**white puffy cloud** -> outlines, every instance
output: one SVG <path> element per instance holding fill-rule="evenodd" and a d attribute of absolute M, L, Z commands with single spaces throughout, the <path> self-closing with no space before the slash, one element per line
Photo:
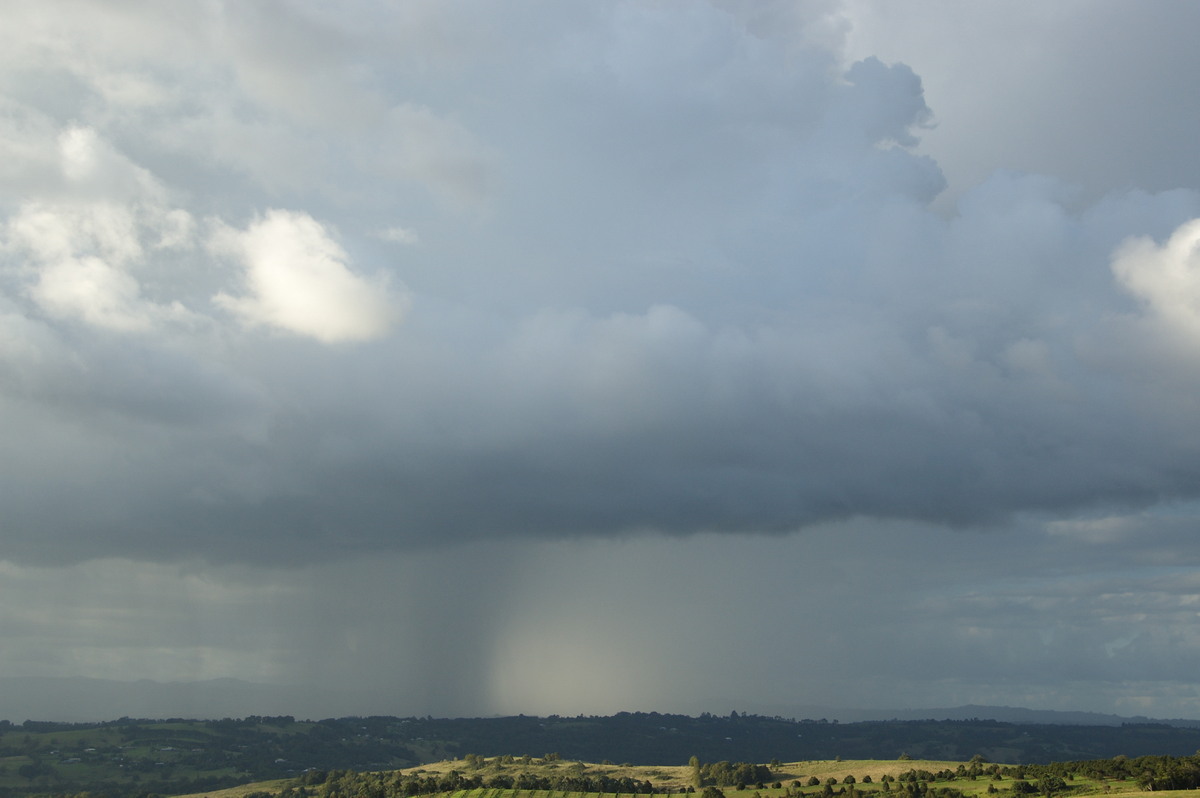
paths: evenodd
<path fill-rule="evenodd" d="M 190 215 L 181 210 L 163 211 L 159 209 L 100 202 L 45 204 L 35 202 L 23 206 L 8 222 L 7 247 L 29 259 L 15 271 L 28 277 L 28 293 L 43 312 L 57 319 L 80 320 L 95 327 L 124 332 L 147 332 L 161 322 L 174 321 L 187 322 L 195 317 L 179 301 L 156 302 L 143 296 L 136 272 L 145 262 L 146 250 L 186 246 L 191 225 Z"/>
<path fill-rule="evenodd" d="M 382 279 L 368 280 L 354 274 L 346 264 L 347 255 L 321 224 L 305 213 L 272 210 L 243 231 L 224 229 L 217 233 L 213 248 L 234 255 L 245 269 L 246 295 L 236 297 L 221 293 L 214 299 L 249 325 L 260 325 L 330 343 L 367 340 L 384 335 L 398 317 L 401 301 Z"/>
<path fill-rule="evenodd" d="M 1124 243 L 1114 254 L 1112 265 L 1113 272 L 1124 288 L 1144 303 L 1151 313 L 1194 346 L 1200 346 L 1200 219 L 1194 219 L 1178 227 L 1161 246 L 1149 237 L 1139 236 Z"/>
<path fill-rule="evenodd" d="M 149 319 L 137 313 L 135 307 L 139 302 L 137 283 L 131 276 L 113 268 L 97 258 L 84 258 L 79 260 L 61 261 L 44 268 L 32 293 L 40 305 L 53 315 L 69 317 L 77 316 L 95 326 L 118 330 L 146 330 L 150 327 Z"/>

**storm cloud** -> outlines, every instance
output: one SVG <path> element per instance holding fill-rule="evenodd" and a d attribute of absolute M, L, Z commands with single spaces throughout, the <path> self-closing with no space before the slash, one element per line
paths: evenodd
<path fill-rule="evenodd" d="M 400 683 L 428 693 L 431 712 L 529 708 L 516 653 L 572 638 L 554 617 L 530 626 L 538 600 L 515 574 L 543 558 L 547 575 L 586 551 L 589 597 L 626 550 L 655 562 L 663 584 L 641 599 L 673 618 L 684 577 L 664 564 L 685 552 L 710 552 L 700 573 L 737 551 L 865 539 L 917 561 L 937 548 L 967 568 L 970 546 L 1098 560 L 1086 590 L 1103 593 L 1141 541 L 1168 535 L 1163 551 L 1191 550 L 1189 509 L 1200 494 L 1200 177 L 1194 151 L 1196 53 L 1181 37 L 1200 13 L 1181 4 L 1093 4 L 1073 15 L 1028 4 L 922 5 L 910 12 L 874 3 L 346 3 L 333 8 L 304 2 L 159 4 L 66 2 L 12 4 L 0 29 L 0 489 L 4 512 L 0 559 L 50 580 L 107 566 L 160 575 L 185 566 L 220 582 L 281 585 L 337 562 L 332 587 L 263 607 L 348 606 L 333 597 L 365 563 L 451 562 L 489 585 L 491 607 L 373 583 L 343 616 L 319 616 L 313 628 L 406 628 L 418 647 Z M 1071 602 L 1050 570 L 1015 588 L 1003 572 L 951 607 L 898 582 L 895 603 L 967 632 L 944 658 L 962 701 L 1071 703 L 1043 686 L 1001 695 L 988 680 L 1046 680 L 1045 663 L 1060 662 L 1062 697 L 1112 708 L 1106 683 L 1140 678 L 1118 667 L 1132 637 Z M 216 655 L 177 674 L 334 681 L 358 648 L 301 668 L 283 641 L 256 657 L 231 625 Z M 1038 595 L 1057 620 L 1022 647 L 985 620 L 1018 615 Z M 543 656 L 545 682 L 582 667 L 586 635 Z M 750 685 L 725 687 L 716 664 L 691 689 L 766 704 Z M 930 670 L 898 656 L 871 701 Z M 885 611 L 845 593 L 830 626 Z M 732 614 L 789 605 L 783 595 L 729 599 Z M 647 662 L 622 700 L 654 702 Z M 804 672 L 837 688 L 837 657 Z M 905 702 L 955 700 L 914 683 Z M 304 623 L 282 615 L 260 621 L 303 637 Z M 1195 658 L 1190 636 L 1150 636 Z M 1146 682 L 1187 680 L 1163 661 Z M 476 661 L 478 672 L 448 677 L 450 662 Z M 1096 26 L 1124 34 L 1101 53 Z M 100 659 L 49 670 L 90 675 Z M 1058 645 L 1102 658 L 1052 659 Z M 1003 33 L 1016 27 L 1027 44 L 1013 54 Z M 484 567 L 505 550 L 505 579 Z M 679 695 L 667 703 L 699 712 L 702 703 Z M 164 652 L 154 678 L 174 674 Z M 588 599 L 560 605 L 587 616 Z M 1192 591 L 1183 580 L 1154 595 Z M 1004 638 L 1010 661 L 991 657 Z"/>

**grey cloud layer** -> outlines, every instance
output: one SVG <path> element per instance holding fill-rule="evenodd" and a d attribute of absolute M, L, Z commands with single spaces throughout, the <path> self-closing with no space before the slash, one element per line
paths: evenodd
<path fill-rule="evenodd" d="M 6 517 L 2 557 L 50 563 L 109 556 L 293 562 L 487 537 L 775 531 L 857 516 L 987 525 L 1030 510 L 1057 513 L 1195 498 L 1200 479 L 1196 338 L 1200 325 L 1195 186 L 1156 194 L 1121 190 L 1082 204 L 1055 178 L 999 172 L 961 197 L 949 217 L 928 207 L 946 184 L 935 160 L 913 151 L 932 119 L 916 73 L 872 58 L 842 65 L 837 27 L 822 7 L 806 18 L 783 7 L 619 4 L 572 8 L 532 4 L 511 15 L 475 5 L 411 4 L 390 11 L 365 2 L 334 16 L 302 4 L 201 6 L 134 14 L 122 5 L 83 4 L 59 26 L 40 5 L 15 6 L 5 27 L 3 249 L 0 253 L 0 473 Z"/>
<path fill-rule="evenodd" d="M 506 540 L 273 569 L 102 561 L 45 569 L 5 565 L 0 571 L 6 673 L 180 680 L 235 676 L 262 682 L 350 688 L 333 697 L 313 689 L 307 699 L 239 706 L 237 712 L 267 711 L 319 717 L 345 713 L 450 714 L 612 712 L 637 708 L 689 712 L 743 710 L 792 713 L 792 703 L 900 709 L 978 703 L 1188 717 L 1200 711 L 1193 680 L 1200 644 L 1193 627 L 1196 555 L 1190 541 L 1195 518 L 1135 515 L 1074 521 L 1048 535 L 1038 524 L 1014 525 L 1003 536 L 891 522 L 824 525 L 783 537 L 710 535 L 679 540 L 651 536 L 581 541 Z M 750 642 L 740 646 L 713 645 L 713 629 L 736 630 Z M 45 716 L 78 717 L 64 707 L 45 710 Z"/>

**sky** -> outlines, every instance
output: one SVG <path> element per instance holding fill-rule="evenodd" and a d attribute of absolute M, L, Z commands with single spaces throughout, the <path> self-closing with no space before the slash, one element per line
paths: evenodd
<path fill-rule="evenodd" d="M 722 0 L 223 2 L 15 0 L 0 13 L 0 674 L 173 682 L 237 679 L 335 698 L 246 708 L 245 713 L 443 715 L 746 711 L 788 715 L 791 707 L 917 708 L 980 704 L 1200 719 L 1200 105 L 1199 4 L 1160 1 Z"/>

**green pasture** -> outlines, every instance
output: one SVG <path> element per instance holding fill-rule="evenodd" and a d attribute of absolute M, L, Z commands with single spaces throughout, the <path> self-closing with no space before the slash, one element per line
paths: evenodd
<path fill-rule="evenodd" d="M 964 762 L 940 760 L 905 760 L 827 760 L 781 763 L 772 768 L 773 779 L 761 787 L 751 786 L 741 790 L 730 787 L 719 788 L 726 798 L 822 798 L 831 792 L 840 798 L 909 798 L 901 782 L 893 781 L 885 788 L 884 775 L 894 779 L 911 770 L 934 773 L 957 770 Z M 512 773 L 525 771 L 536 774 L 567 770 L 575 773 L 604 774 L 616 777 L 626 776 L 650 782 L 663 791 L 656 795 L 678 798 L 701 798 L 702 790 L 687 793 L 692 768 L 675 766 L 654 766 L 604 765 L 571 761 L 515 763 L 500 767 L 498 761 L 486 760 L 473 766 L 462 760 L 448 760 L 396 772 L 405 773 L 489 772 L 495 768 Z M 927 780 L 928 789 L 951 788 L 970 798 L 1015 798 L 1010 786 L 1016 780 L 1010 776 L 983 774 L 972 778 L 965 776 Z M 438 798 L 647 798 L 641 795 L 626 793 L 589 793 L 554 790 L 525 790 L 482 787 L 474 789 L 432 794 Z M 1075 775 L 1066 782 L 1066 789 L 1055 793 L 1053 798 L 1069 798 L 1073 796 L 1110 796 L 1117 798 L 1142 792 L 1134 782 L 1103 782 Z M 291 784 L 294 795 L 322 798 L 322 785 L 313 785 L 297 791 L 295 781 L 276 781 L 244 785 L 231 789 L 197 794 L 180 798 L 242 798 L 251 793 L 278 794 Z M 817 785 L 808 784 L 813 777 L 819 781 Z M 1044 798 L 1034 793 L 1027 798 Z M 826 785 L 831 778 L 837 784 Z"/>

